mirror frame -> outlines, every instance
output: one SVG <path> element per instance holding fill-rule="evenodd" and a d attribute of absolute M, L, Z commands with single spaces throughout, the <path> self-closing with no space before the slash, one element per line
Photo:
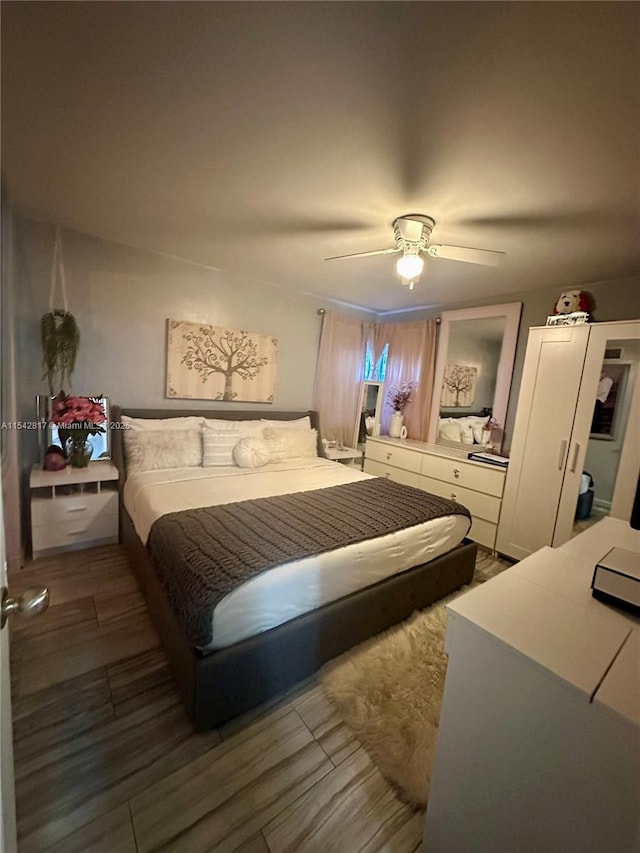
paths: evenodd
<path fill-rule="evenodd" d="M 493 416 L 503 430 L 507 412 L 522 306 L 520 302 L 507 303 L 446 311 L 442 312 L 434 379 L 433 394 L 428 433 L 428 442 L 436 444 L 440 409 L 441 392 L 446 364 L 451 324 L 456 321 L 500 317 L 505 317 L 505 327 L 501 352 L 497 372 L 493 409 Z"/>

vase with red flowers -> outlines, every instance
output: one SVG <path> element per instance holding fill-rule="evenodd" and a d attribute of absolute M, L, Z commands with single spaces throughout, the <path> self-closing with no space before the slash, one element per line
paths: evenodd
<path fill-rule="evenodd" d="M 104 426 L 106 415 L 99 397 L 84 397 L 67 395 L 62 392 L 53 400 L 52 407 L 51 423 L 57 425 L 60 438 L 66 451 L 68 461 L 71 466 L 78 468 L 87 467 L 92 455 L 92 447 L 88 440 L 90 436 L 106 432 Z"/>

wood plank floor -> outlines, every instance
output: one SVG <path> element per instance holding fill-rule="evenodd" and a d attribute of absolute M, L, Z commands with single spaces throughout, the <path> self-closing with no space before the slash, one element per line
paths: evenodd
<path fill-rule="evenodd" d="M 244 853 L 356 853 L 360 851 L 408 852 L 420 850 L 424 815 L 401 803 L 314 683 L 310 683 L 210 733 L 195 733 L 184 712 L 157 637 L 121 546 L 113 545 L 39 560 L 9 578 L 14 596 L 30 586 L 49 586 L 51 596 L 50 610 L 34 620 L 11 620 L 11 645 L 16 793 L 20 852 L 111 853 L 142 851 L 240 851 Z M 482 552 L 476 569 L 483 580 L 508 564 Z"/>

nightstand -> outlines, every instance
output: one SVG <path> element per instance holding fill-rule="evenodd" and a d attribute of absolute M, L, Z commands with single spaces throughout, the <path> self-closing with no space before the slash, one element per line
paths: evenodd
<path fill-rule="evenodd" d="M 356 466 L 361 468 L 362 466 L 364 452 L 362 449 L 354 448 L 344 448 L 340 449 L 334 448 L 326 448 L 325 453 L 330 460 L 340 462 L 344 464 Z"/>
<path fill-rule="evenodd" d="M 33 467 L 30 476 L 31 504 L 31 526 L 33 559 L 61 551 L 85 548 L 101 544 L 118 542 L 118 470 L 109 460 L 90 462 L 87 468 L 73 468 L 69 466 L 59 472 L 43 471 L 39 465 Z"/>

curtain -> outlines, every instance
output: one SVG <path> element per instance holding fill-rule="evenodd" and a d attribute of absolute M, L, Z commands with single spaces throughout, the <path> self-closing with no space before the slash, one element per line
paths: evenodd
<path fill-rule="evenodd" d="M 368 333 L 362 321 L 328 311 L 324 315 L 320 344 L 314 403 L 314 408 L 318 409 L 323 439 L 336 440 L 339 445 L 352 446 L 359 422 L 358 408 L 364 368 L 365 350 Z"/>
<path fill-rule="evenodd" d="M 435 364 L 436 336 L 437 326 L 435 320 L 410 322 L 380 324 L 380 339 L 389 343 L 389 350 L 384 389 L 384 402 L 381 421 L 383 434 L 388 432 L 390 418 L 393 411 L 387 400 L 390 388 L 409 381 L 417 383 L 410 402 L 404 411 L 404 421 L 409 438 L 423 441 L 427 440 L 431 404 L 432 400 Z"/>

